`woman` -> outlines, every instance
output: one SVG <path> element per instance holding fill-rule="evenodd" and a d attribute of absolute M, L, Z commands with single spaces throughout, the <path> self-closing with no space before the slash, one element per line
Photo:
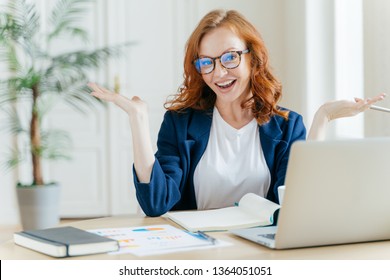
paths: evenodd
<path fill-rule="evenodd" d="M 154 156 L 150 138 L 147 108 L 146 104 L 138 97 L 129 99 L 92 83 L 88 84 L 93 90 L 92 95 L 104 100 L 113 102 L 128 113 L 132 130 L 134 157 L 134 180 L 137 198 L 142 209 L 149 216 L 159 216 L 170 210 L 209 209 L 231 206 L 245 194 L 251 192 L 265 197 L 274 202 L 278 202 L 277 187 L 284 183 L 289 154 L 292 143 L 306 138 L 306 132 L 301 115 L 277 106 L 282 94 L 280 84 L 270 71 L 267 51 L 261 37 L 252 24 L 236 11 L 215 10 L 207 14 L 200 22 L 187 42 L 184 64 L 184 81 L 179 93 L 166 105 L 167 109 L 158 137 L 157 146 L 158 150 Z M 325 104 L 317 111 L 309 137 L 311 139 L 317 139 L 323 136 L 326 124 L 330 119 L 357 114 L 385 96 L 381 95 L 370 100 L 338 101 Z"/>

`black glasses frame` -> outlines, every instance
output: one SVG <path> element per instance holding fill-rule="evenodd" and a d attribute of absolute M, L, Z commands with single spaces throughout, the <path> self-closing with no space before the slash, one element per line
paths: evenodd
<path fill-rule="evenodd" d="M 248 53 L 251 51 L 248 49 L 241 51 L 229 51 L 224 53 L 217 57 L 211 58 L 213 57 L 204 57 L 198 58 L 193 61 L 194 66 L 198 73 L 203 74 L 201 75 L 208 74 L 209 74 L 213 72 L 215 68 L 216 63 L 215 62 L 217 59 L 220 60 L 221 64 L 221 66 L 225 68 L 226 69 L 234 69 L 238 67 L 240 65 L 241 61 L 241 55 L 244 54 Z M 237 65 L 233 67 L 227 67 L 224 65 L 223 64 L 220 59 L 223 55 L 224 55 L 230 53 L 234 53 L 238 54 L 239 58 L 239 61 Z M 213 63 L 212 66 L 213 66 L 210 71 L 206 73 L 202 73 L 196 66 L 197 62 L 201 59 L 204 59 L 202 58 L 207 58 L 211 59 Z"/>

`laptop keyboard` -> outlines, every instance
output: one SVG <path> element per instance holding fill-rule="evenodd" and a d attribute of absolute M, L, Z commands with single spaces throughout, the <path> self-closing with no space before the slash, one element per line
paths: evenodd
<path fill-rule="evenodd" d="M 259 234 L 258 236 L 264 237 L 268 239 L 274 240 L 275 238 L 275 234 Z"/>

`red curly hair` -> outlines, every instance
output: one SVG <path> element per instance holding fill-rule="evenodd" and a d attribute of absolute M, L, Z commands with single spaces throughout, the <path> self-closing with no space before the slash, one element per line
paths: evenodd
<path fill-rule="evenodd" d="M 251 63 L 250 91 L 253 95 L 241 104 L 242 108 L 247 108 L 251 110 L 258 123 L 261 124 L 268 122 L 271 116 L 278 115 L 286 119 L 288 118 L 288 111 L 282 110 L 276 105 L 282 95 L 282 87 L 280 83 L 271 73 L 268 58 L 268 53 L 261 36 L 254 26 L 239 13 L 233 10 L 228 11 L 220 10 L 215 10 L 208 13 L 200 22 L 187 41 L 184 62 L 184 81 L 179 90 L 179 94 L 174 95 L 172 100 L 167 101 L 164 106 L 169 110 L 174 111 L 180 111 L 190 108 L 198 110 L 206 110 L 211 108 L 215 105 L 216 97 L 215 93 L 207 86 L 202 77 L 197 71 L 193 63 L 198 56 L 201 41 L 206 34 L 212 30 L 219 27 L 227 27 L 240 37 L 246 44 L 250 51 Z"/>

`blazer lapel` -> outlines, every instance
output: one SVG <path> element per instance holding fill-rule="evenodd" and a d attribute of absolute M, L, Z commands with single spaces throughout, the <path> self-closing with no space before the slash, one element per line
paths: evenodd
<path fill-rule="evenodd" d="M 209 134 L 211 128 L 212 118 L 212 109 L 210 109 L 206 111 L 194 111 L 192 118 L 189 123 L 188 132 L 189 136 L 193 139 L 197 141 L 202 138 L 206 136 L 208 136 L 204 134 Z"/>
<path fill-rule="evenodd" d="M 192 146 L 192 150 L 193 152 L 191 161 L 193 166 L 196 166 L 204 152 L 208 143 L 210 132 L 212 120 L 212 109 L 205 111 L 195 111 L 189 124 L 188 130 L 189 140 L 186 141 L 188 145 Z"/>
<path fill-rule="evenodd" d="M 280 127 L 275 118 L 271 118 L 269 122 L 263 125 L 259 126 L 260 140 L 265 159 L 270 170 L 272 170 L 274 165 L 275 160 L 275 156 L 276 146 L 280 144 L 284 143 L 281 138 L 282 138 L 282 131 Z"/>

